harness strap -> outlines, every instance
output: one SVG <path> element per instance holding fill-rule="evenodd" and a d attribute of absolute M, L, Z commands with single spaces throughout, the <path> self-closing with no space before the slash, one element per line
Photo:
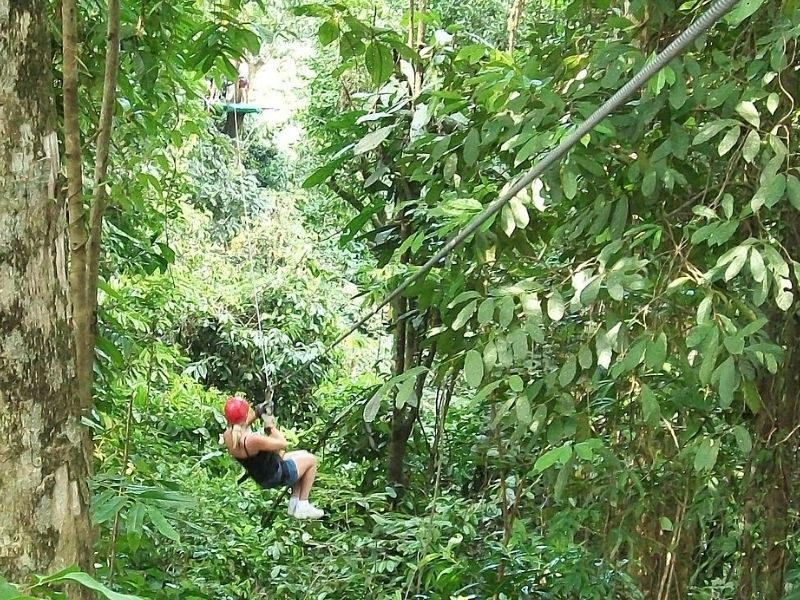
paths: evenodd
<path fill-rule="evenodd" d="M 244 434 L 242 441 L 242 445 L 247 458 L 250 458 L 251 456 L 248 451 L 246 441 L 247 443 L 248 434 Z"/>

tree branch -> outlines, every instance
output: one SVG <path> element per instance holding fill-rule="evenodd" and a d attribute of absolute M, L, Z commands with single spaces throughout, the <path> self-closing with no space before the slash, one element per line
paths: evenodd
<path fill-rule="evenodd" d="M 342 199 L 349 204 L 359 212 L 362 212 L 365 208 L 364 204 L 350 192 L 342 188 L 335 180 L 331 178 L 326 183 L 327 186 Z"/>
<path fill-rule="evenodd" d="M 86 334 L 91 323 L 86 300 L 86 256 L 88 239 L 85 209 L 83 203 L 82 155 L 79 118 L 78 77 L 78 47 L 77 10 L 75 0 L 62 0 L 63 102 L 65 149 L 67 184 L 68 231 L 70 244 L 69 279 L 72 308 L 73 329 L 75 338 L 78 391 L 82 406 L 86 408 L 91 400 L 91 379 L 87 380 L 85 365 L 92 362 L 87 355 Z"/>
<path fill-rule="evenodd" d="M 87 275 L 87 302 L 91 322 L 88 342 L 92 351 L 94 347 L 94 323 L 97 306 L 97 285 L 99 273 L 100 244 L 103 218 L 108 201 L 106 182 L 108 167 L 109 148 L 113 123 L 113 115 L 115 106 L 120 44 L 120 0 L 108 0 L 107 42 L 103 92 L 98 130 L 93 194 L 90 219 L 90 232 L 87 251 L 88 256 Z"/>

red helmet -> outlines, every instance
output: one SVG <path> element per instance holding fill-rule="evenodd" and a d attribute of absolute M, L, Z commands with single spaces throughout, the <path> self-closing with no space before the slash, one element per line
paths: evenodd
<path fill-rule="evenodd" d="M 249 413 L 250 407 L 249 403 L 244 398 L 233 396 L 228 398 L 225 404 L 224 411 L 225 416 L 228 422 L 232 424 L 241 424 L 245 422 Z"/>

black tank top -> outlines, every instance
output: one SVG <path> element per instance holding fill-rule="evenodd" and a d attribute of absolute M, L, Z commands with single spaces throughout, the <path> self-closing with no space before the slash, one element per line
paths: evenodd
<path fill-rule="evenodd" d="M 272 452 L 261 451 L 251 456 L 247 449 L 247 436 L 242 441 L 246 456 L 245 458 L 237 458 L 237 460 L 245 469 L 250 477 L 263 487 L 273 487 L 280 484 L 282 472 L 279 454 Z"/>

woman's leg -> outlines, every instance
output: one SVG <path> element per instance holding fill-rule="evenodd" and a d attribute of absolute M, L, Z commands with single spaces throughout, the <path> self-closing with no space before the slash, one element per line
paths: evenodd
<path fill-rule="evenodd" d="M 309 495 L 316 476 L 317 468 L 317 460 L 315 456 L 304 450 L 288 452 L 283 456 L 284 460 L 292 460 L 297 468 L 298 476 L 298 482 L 293 486 L 292 497 L 304 501 L 308 500 Z"/>

